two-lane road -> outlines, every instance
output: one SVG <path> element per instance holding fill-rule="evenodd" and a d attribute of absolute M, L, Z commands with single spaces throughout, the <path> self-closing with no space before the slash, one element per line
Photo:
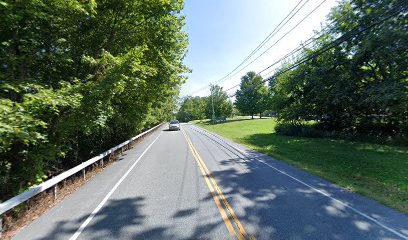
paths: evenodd
<path fill-rule="evenodd" d="M 235 239 L 394 239 L 405 239 L 408 235 L 408 216 L 383 206 L 373 201 L 338 187 L 328 182 L 259 153 L 250 150 L 242 146 L 192 125 L 184 124 L 181 131 L 166 131 L 164 127 L 152 134 L 126 153 L 123 157 L 32 223 L 16 235 L 15 239 Z"/>

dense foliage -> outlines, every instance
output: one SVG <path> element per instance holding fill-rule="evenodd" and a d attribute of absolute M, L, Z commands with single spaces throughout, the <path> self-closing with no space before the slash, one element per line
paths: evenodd
<path fill-rule="evenodd" d="M 180 108 L 177 114 L 177 119 L 183 122 L 187 122 L 193 120 L 200 120 L 206 118 L 212 118 L 213 110 L 214 106 L 214 111 L 215 117 L 227 117 L 231 115 L 233 111 L 233 106 L 227 94 L 223 89 L 223 88 L 217 85 L 211 85 L 210 88 L 211 94 L 206 97 L 194 97 L 188 96 L 183 99 L 182 100 Z"/>
<path fill-rule="evenodd" d="M 180 108 L 177 114 L 177 119 L 182 122 L 188 122 L 194 120 L 199 120 L 204 119 L 206 118 L 205 109 L 206 111 L 207 99 L 206 97 L 194 97 L 188 96 L 183 99 L 182 100 Z"/>
<path fill-rule="evenodd" d="M 187 70 L 182 61 L 186 52 L 187 36 L 182 30 L 184 19 L 180 14 L 184 2 L 177 0 L 150 0 L 146 1 L 130 0 L 103 0 L 99 1 L 61 0 L 44 1 L 40 0 L 9 0 L 0 2 L 0 196 L 1 200 L 45 179 L 50 176 L 75 165 L 96 154 L 126 139 L 145 128 L 172 117 L 179 86 L 185 81 L 183 75 Z"/>
<path fill-rule="evenodd" d="M 362 134 L 380 137 L 406 137 L 408 132 L 408 33 L 407 4 L 396 0 L 379 1 L 369 0 L 348 0 L 340 3 L 330 14 L 329 19 L 332 23 L 330 28 L 321 31 L 322 37 L 317 40 L 313 46 L 303 51 L 297 58 L 295 62 L 306 57 L 313 56 L 311 60 L 289 71 L 286 71 L 292 63 L 285 63 L 277 72 L 285 72 L 270 82 L 271 108 L 279 114 L 279 118 L 282 122 L 300 125 L 310 120 L 316 121 L 318 129 L 326 131 L 335 131 L 344 134 Z M 355 34 L 356 30 L 365 30 L 348 38 L 344 38 L 345 41 L 333 48 L 318 55 L 316 54 L 330 42 L 339 37 L 351 32 Z"/>
<path fill-rule="evenodd" d="M 233 110 L 233 105 L 231 101 L 229 99 L 228 94 L 224 91 L 222 87 L 218 85 L 211 85 L 210 88 L 211 95 L 207 97 L 206 112 L 206 114 L 207 118 L 211 118 L 213 114 L 213 109 L 214 111 L 215 117 L 226 117 L 230 116 Z"/>
<path fill-rule="evenodd" d="M 267 108 L 268 96 L 268 92 L 267 88 L 265 84 L 263 84 L 263 80 L 261 76 L 256 74 L 256 72 L 249 72 L 241 78 L 240 89 L 237 91 L 235 105 L 238 110 L 242 113 L 251 115 L 253 119 L 254 114 L 259 113 L 261 118 L 263 113 Z"/>

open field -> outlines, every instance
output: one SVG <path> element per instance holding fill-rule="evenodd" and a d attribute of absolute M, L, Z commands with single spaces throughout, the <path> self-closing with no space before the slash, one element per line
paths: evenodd
<path fill-rule="evenodd" d="M 207 122 L 195 123 L 206 129 L 245 145 L 253 149 L 266 154 L 312 173 L 355 192 L 359 193 L 400 211 L 408 214 L 408 147 L 401 147 L 349 141 L 323 138 L 313 138 L 291 137 L 279 135 L 274 132 L 275 120 L 271 119 L 256 119 L 252 120 L 242 119 L 235 119 L 222 123 L 211 125 Z"/>

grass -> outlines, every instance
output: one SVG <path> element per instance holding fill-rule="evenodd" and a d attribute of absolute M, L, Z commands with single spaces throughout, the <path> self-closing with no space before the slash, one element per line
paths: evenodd
<path fill-rule="evenodd" d="M 400 211 L 408 214 L 408 147 L 372 144 L 373 143 L 353 142 L 335 139 L 292 137 L 279 135 L 274 132 L 276 122 L 272 119 L 256 119 L 252 120 L 236 119 L 222 123 L 211 125 L 207 122 L 195 123 L 200 126 L 244 145 L 321 177 L 355 192 L 359 193 Z"/>

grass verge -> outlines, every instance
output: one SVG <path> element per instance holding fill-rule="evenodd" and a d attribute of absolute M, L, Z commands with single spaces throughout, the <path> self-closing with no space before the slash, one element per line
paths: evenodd
<path fill-rule="evenodd" d="M 324 138 L 315 138 L 293 137 L 275 134 L 276 121 L 272 119 L 256 119 L 252 120 L 236 119 L 222 123 L 211 125 L 207 122 L 196 123 L 197 125 L 268 155 L 314 174 L 355 192 L 359 193 L 400 211 L 408 215 L 408 147 L 376 144 Z"/>

